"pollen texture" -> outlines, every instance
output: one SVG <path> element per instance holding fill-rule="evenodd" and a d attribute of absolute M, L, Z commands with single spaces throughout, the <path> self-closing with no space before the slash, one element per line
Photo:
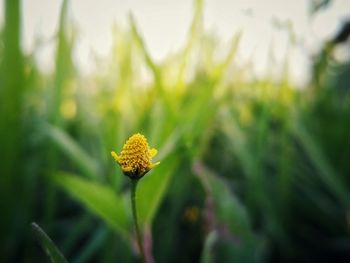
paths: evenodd
<path fill-rule="evenodd" d="M 124 174 L 131 177 L 136 179 L 141 177 L 158 164 L 152 164 L 152 157 L 158 152 L 154 149 L 150 149 L 147 140 L 145 136 L 139 133 L 138 133 L 131 136 L 124 145 L 119 157 L 115 152 L 111 152 L 113 157 L 119 164 Z"/>

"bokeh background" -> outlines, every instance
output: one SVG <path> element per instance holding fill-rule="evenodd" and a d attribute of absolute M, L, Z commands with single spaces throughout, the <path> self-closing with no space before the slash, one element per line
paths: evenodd
<path fill-rule="evenodd" d="M 69 262 L 139 262 L 131 216 L 129 196 L 130 183 L 110 156 L 110 150 L 119 152 L 128 137 L 137 131 L 145 134 L 151 146 L 160 150 L 155 160 L 162 163 L 140 181 L 137 198 L 147 254 L 157 262 L 350 262 L 350 47 L 350 3 L 336 0 L 282 1 L 128 1 L 38 1 L 2 0 L 0 12 L 0 262 L 50 262 L 40 244 L 41 237 L 31 226 L 32 221 L 40 225 Z"/>

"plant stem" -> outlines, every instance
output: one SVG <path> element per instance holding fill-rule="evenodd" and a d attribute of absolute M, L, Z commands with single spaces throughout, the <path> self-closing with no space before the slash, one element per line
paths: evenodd
<path fill-rule="evenodd" d="M 138 180 L 132 179 L 131 182 L 132 183 L 131 194 L 132 211 L 135 227 L 136 231 L 137 241 L 140 252 L 142 259 L 143 262 L 146 263 L 146 259 L 145 257 L 143 243 L 141 234 L 138 222 L 138 219 L 136 207 L 136 191 Z"/>

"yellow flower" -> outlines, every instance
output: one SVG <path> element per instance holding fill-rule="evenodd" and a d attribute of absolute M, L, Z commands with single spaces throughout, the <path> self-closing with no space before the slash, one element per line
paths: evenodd
<path fill-rule="evenodd" d="M 159 162 L 152 164 L 152 158 L 157 154 L 157 150 L 149 147 L 147 140 L 145 136 L 139 133 L 138 133 L 131 136 L 124 145 L 120 155 L 118 155 L 113 151 L 110 153 L 115 160 L 121 167 L 123 173 L 133 179 L 138 179 L 145 175 L 149 171 L 161 162 Z"/>

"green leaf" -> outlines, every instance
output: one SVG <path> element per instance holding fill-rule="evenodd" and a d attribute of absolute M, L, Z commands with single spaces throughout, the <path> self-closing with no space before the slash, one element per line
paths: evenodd
<path fill-rule="evenodd" d="M 132 14 L 130 12 L 129 16 L 129 20 L 131 27 L 131 31 L 134 38 L 134 40 L 140 49 L 141 51 L 141 55 L 144 57 L 146 64 L 151 70 L 154 75 L 155 80 L 156 84 L 155 88 L 159 88 L 161 87 L 157 86 L 157 81 L 161 81 L 162 80 L 158 79 L 160 76 L 160 70 L 159 68 L 153 60 L 148 51 L 145 44 L 143 39 L 137 28 L 135 20 Z"/>
<path fill-rule="evenodd" d="M 217 241 L 218 237 L 218 235 L 216 231 L 211 231 L 207 236 L 205 240 L 204 246 L 201 257 L 201 263 L 210 263 L 215 262 L 212 253 L 212 251 L 216 241 Z"/>
<path fill-rule="evenodd" d="M 44 125 L 44 129 L 49 138 L 55 143 L 58 148 L 70 158 L 80 169 L 82 173 L 92 179 L 96 179 L 98 172 L 98 166 L 97 164 L 66 132 L 59 128 L 51 125 Z"/>
<path fill-rule="evenodd" d="M 346 206 L 350 206 L 350 196 L 347 190 L 344 185 L 339 179 L 339 177 L 337 173 L 330 163 L 328 159 L 320 147 L 315 140 L 303 125 L 299 122 L 295 121 L 293 126 L 292 131 L 301 144 L 306 153 L 310 160 L 318 171 L 319 172 L 320 180 L 341 200 Z"/>
<path fill-rule="evenodd" d="M 129 221 L 127 209 L 122 198 L 116 195 L 112 188 L 105 186 L 93 181 L 89 181 L 77 176 L 67 173 L 61 172 L 54 176 L 53 177 L 54 181 L 71 195 L 76 200 L 86 206 L 89 211 L 97 215 L 113 228 L 125 237 L 128 235 Z"/>
<path fill-rule="evenodd" d="M 259 243 L 257 238 L 253 232 L 248 214 L 244 207 L 230 190 L 227 183 L 221 179 L 199 162 L 195 166 L 195 170 L 207 194 L 208 213 L 212 213 L 217 223 L 212 231 L 217 230 L 219 234 L 226 236 L 220 239 L 220 235 L 216 239 L 226 243 L 230 247 L 229 252 L 231 260 L 242 262 L 255 262 L 259 250 Z"/>
<path fill-rule="evenodd" d="M 197 164 L 201 166 L 200 172 L 196 172 L 205 189 L 209 197 L 213 198 L 214 208 L 215 213 L 221 223 L 228 226 L 232 234 L 242 235 L 246 237 L 250 237 L 252 235 L 252 231 L 250 225 L 250 221 L 247 213 L 244 207 L 234 195 L 233 195 L 228 187 L 227 183 L 206 168 L 201 164 Z"/>
<path fill-rule="evenodd" d="M 33 230 L 43 249 L 46 253 L 50 259 L 52 263 L 66 263 L 68 262 L 53 242 L 40 226 L 33 222 L 31 225 Z"/>
<path fill-rule="evenodd" d="M 140 180 L 137 190 L 136 195 L 136 204 L 139 214 L 140 222 L 146 225 L 151 225 L 152 221 L 157 210 L 162 200 L 165 195 L 173 173 L 178 161 L 177 159 L 170 157 L 160 162 L 162 163 L 154 169 L 148 174 Z"/>
<path fill-rule="evenodd" d="M 136 25 L 135 19 L 134 18 L 132 14 L 130 13 L 129 17 L 129 21 L 131 28 L 132 36 L 133 34 L 134 41 L 137 45 L 139 49 L 141 54 L 144 58 L 144 60 L 147 66 L 151 71 L 153 75 L 154 79 L 154 87 L 159 93 L 160 98 L 162 99 L 164 103 L 164 107 L 167 111 L 168 113 L 171 117 L 175 114 L 173 108 L 173 102 L 170 98 L 165 92 L 163 83 L 162 74 L 161 68 L 155 63 L 147 49 L 146 45 Z"/>
<path fill-rule="evenodd" d="M 238 49 L 239 44 L 241 39 L 241 32 L 239 32 L 232 38 L 229 51 L 227 55 L 223 61 L 217 65 L 216 65 L 214 71 L 213 69 L 213 73 L 215 74 L 214 80 L 219 81 L 223 79 L 223 76 L 224 74 L 232 63 L 232 62 L 236 56 Z"/>
<path fill-rule="evenodd" d="M 175 85 L 176 89 L 182 91 L 186 86 L 186 76 L 188 69 L 190 65 L 190 57 L 195 50 L 200 40 L 203 33 L 203 11 L 204 7 L 203 0 L 195 0 L 194 3 L 194 14 L 188 34 L 186 43 L 184 47 L 181 55 L 181 59 L 178 71 L 177 82 Z"/>
<path fill-rule="evenodd" d="M 76 258 L 73 261 L 76 263 L 88 262 L 91 261 L 91 257 L 95 255 L 97 251 L 102 249 L 101 246 L 103 246 L 106 239 L 107 239 L 108 233 L 108 229 L 104 226 L 100 226 L 95 232 L 93 236 L 88 240 L 86 245 L 80 249 L 80 250 L 77 254 Z"/>

